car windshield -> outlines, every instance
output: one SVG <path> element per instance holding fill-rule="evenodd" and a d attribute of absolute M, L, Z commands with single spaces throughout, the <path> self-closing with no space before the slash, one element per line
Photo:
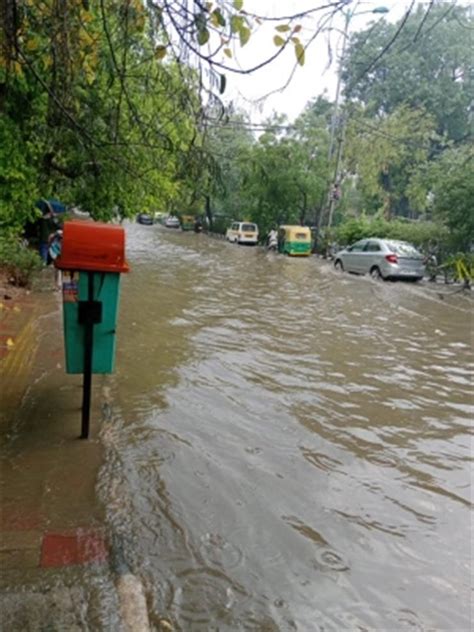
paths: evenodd
<path fill-rule="evenodd" d="M 387 245 L 390 250 L 396 254 L 402 256 L 421 256 L 419 252 L 417 251 L 415 247 L 408 243 L 404 242 L 387 242 Z"/>
<path fill-rule="evenodd" d="M 306 239 L 307 235 L 307 233 L 303 232 L 296 232 L 295 235 L 296 239 Z"/>
<path fill-rule="evenodd" d="M 245 223 L 246 224 L 242 224 L 242 231 L 255 232 L 256 232 L 257 229 L 255 224 Z"/>

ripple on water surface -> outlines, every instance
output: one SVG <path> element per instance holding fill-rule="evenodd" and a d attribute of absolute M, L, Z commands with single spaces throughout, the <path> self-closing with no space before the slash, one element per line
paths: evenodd
<path fill-rule="evenodd" d="M 128 227 L 129 257 L 134 271 L 123 282 L 118 368 L 114 384 L 113 413 L 119 420 L 109 451 L 117 455 L 102 475 L 119 479 L 110 515 L 113 530 L 126 523 L 127 538 L 122 539 L 128 565 L 145 580 L 152 609 L 170 617 L 182 630 L 296 630 L 469 629 L 470 586 L 466 547 L 471 537 L 469 488 L 472 367 L 470 305 L 457 296 L 455 310 L 445 301 L 435 301 L 425 287 L 339 275 L 315 258 L 297 260 L 267 254 L 257 248 L 241 248 L 206 236 L 167 231 L 160 227 Z"/>

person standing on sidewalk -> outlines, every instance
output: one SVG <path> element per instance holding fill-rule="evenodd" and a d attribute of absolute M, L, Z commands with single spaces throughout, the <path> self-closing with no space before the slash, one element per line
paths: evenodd
<path fill-rule="evenodd" d="M 49 204 L 48 205 L 47 209 L 42 212 L 42 217 L 38 220 L 39 242 L 39 253 L 40 257 L 46 266 L 48 263 L 48 254 L 50 243 L 50 237 L 55 228 L 53 222 L 53 212 Z"/>
<path fill-rule="evenodd" d="M 55 259 L 58 257 L 61 252 L 62 244 L 63 230 L 59 228 L 50 236 L 49 240 L 48 259 L 48 265 L 51 261 L 54 264 Z M 61 271 L 55 267 L 55 287 L 57 290 L 61 289 L 61 284 L 62 278 Z"/>

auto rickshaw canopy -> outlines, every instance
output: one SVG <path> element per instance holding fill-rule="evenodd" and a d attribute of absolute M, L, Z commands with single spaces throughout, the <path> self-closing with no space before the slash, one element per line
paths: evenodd
<path fill-rule="evenodd" d="M 292 241 L 311 242 L 311 232 L 310 228 L 306 226 L 292 225 L 281 225 L 279 228 L 279 233 L 284 235 L 286 241 Z"/>

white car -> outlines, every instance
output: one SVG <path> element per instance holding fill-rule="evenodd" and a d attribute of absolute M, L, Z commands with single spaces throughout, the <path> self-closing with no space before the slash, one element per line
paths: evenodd
<path fill-rule="evenodd" d="M 226 239 L 227 241 L 239 244 L 247 244 L 256 245 L 258 242 L 258 227 L 256 224 L 247 222 L 234 222 L 226 232 Z"/>
<path fill-rule="evenodd" d="M 180 228 L 180 222 L 178 218 L 174 216 L 168 216 L 164 221 L 164 226 L 170 228 Z"/>
<path fill-rule="evenodd" d="M 368 238 L 360 240 L 351 246 L 340 251 L 335 256 L 334 266 L 337 270 L 360 274 L 369 274 L 376 279 L 408 279 L 418 281 L 422 279 L 425 273 L 424 257 L 414 246 L 406 242 L 389 239 Z"/>

